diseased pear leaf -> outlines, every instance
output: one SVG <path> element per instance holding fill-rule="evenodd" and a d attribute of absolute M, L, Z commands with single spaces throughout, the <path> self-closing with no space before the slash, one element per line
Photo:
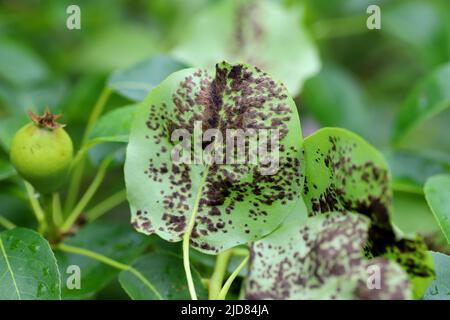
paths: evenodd
<path fill-rule="evenodd" d="M 367 257 L 374 257 L 385 256 L 398 262 L 409 275 L 413 285 L 414 297 L 420 297 L 434 276 L 432 257 L 426 252 L 426 247 L 420 238 L 402 238 L 394 229 L 391 222 L 392 193 L 390 185 L 390 174 L 386 162 L 378 151 L 357 135 L 344 129 L 332 128 L 324 128 L 305 139 L 305 185 L 303 191 L 303 196 L 310 216 L 333 211 L 348 211 L 358 213 L 370 218 L 369 240 L 365 249 Z"/>
<path fill-rule="evenodd" d="M 286 88 L 273 80 L 258 68 L 243 64 L 231 65 L 224 62 L 217 65 L 215 70 L 193 69 L 182 70 L 171 75 L 152 91 L 138 109 L 132 127 L 125 166 L 125 175 L 128 197 L 132 213 L 132 223 L 138 231 L 148 234 L 156 233 L 167 241 L 180 241 L 186 230 L 187 224 L 198 202 L 198 208 L 194 228 L 191 235 L 191 244 L 196 248 L 207 253 L 215 253 L 262 237 L 273 231 L 292 210 L 299 198 L 302 185 L 302 140 L 300 124 L 294 101 L 289 97 Z M 209 129 L 220 129 L 226 149 L 233 151 L 232 145 L 226 143 L 226 132 L 231 129 L 241 129 L 246 134 L 252 130 L 259 134 L 263 130 L 279 130 L 279 146 L 271 145 L 271 152 L 279 152 L 278 165 L 260 163 L 268 157 L 259 157 L 257 162 L 247 161 L 255 149 L 249 146 L 245 163 L 207 164 L 198 161 L 191 164 L 173 162 L 171 155 L 180 144 L 176 141 L 170 141 L 175 129 L 184 129 L 193 136 L 196 122 L 200 127 L 200 131 L 204 132 Z M 196 145 L 202 153 L 204 144 L 198 146 L 198 140 L 183 151 L 191 151 Z M 220 151 L 213 142 L 207 144 Z M 198 160 L 197 155 L 189 160 Z"/>
<path fill-rule="evenodd" d="M 367 240 L 370 221 L 366 218 L 352 213 L 341 214 L 336 212 L 303 219 L 301 209 L 291 213 L 282 226 L 264 239 L 254 242 L 251 247 L 250 273 L 247 279 L 246 292 L 246 299 L 406 299 L 410 298 L 411 292 L 407 275 L 397 263 L 381 258 L 367 260 L 364 256 L 362 248 Z M 307 212 L 305 206 L 302 211 Z"/>
<path fill-rule="evenodd" d="M 285 83 L 290 93 L 294 96 L 299 93 L 304 81 L 320 70 L 320 62 L 317 49 L 311 40 L 302 24 L 303 9 L 298 6 L 298 10 L 287 10 L 281 3 L 267 0 L 235 0 L 231 1 L 219 1 L 192 17 L 186 27 L 179 45 L 174 49 L 173 54 L 182 61 L 194 66 L 207 67 L 218 61 L 225 60 L 232 62 L 242 62 L 252 64 L 266 70 Z"/>

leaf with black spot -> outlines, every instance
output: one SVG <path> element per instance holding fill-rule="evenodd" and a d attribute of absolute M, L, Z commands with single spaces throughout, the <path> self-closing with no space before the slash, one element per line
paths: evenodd
<path fill-rule="evenodd" d="M 216 253 L 249 241 L 258 239 L 272 232 L 288 215 L 300 198 L 300 191 L 303 183 L 302 146 L 303 142 L 299 118 L 294 101 L 290 98 L 284 85 L 276 82 L 266 73 L 255 67 L 243 64 L 231 65 L 224 62 L 216 65 L 214 70 L 196 69 L 187 69 L 172 74 L 151 92 L 139 107 L 132 125 L 125 166 L 125 176 L 129 201 L 131 205 L 132 223 L 138 231 L 148 234 L 156 233 L 167 241 L 180 241 L 197 204 L 198 208 L 190 243 L 196 248 L 207 253 Z M 231 144 L 226 142 L 226 134 L 229 129 L 242 130 L 241 135 L 253 131 L 259 138 L 262 130 L 279 130 L 278 146 L 273 143 L 271 151 L 278 152 L 279 156 L 269 153 L 267 157 L 260 157 L 247 135 L 248 146 L 231 149 Z M 185 164 L 172 161 L 172 153 L 182 150 L 180 157 L 184 156 L 184 151 L 205 151 L 212 146 L 215 151 L 232 151 L 229 155 L 233 155 L 243 149 L 245 156 L 243 163 L 225 164 Z M 193 136 L 196 122 L 204 133 L 209 129 L 218 129 L 223 135 L 223 147 L 216 141 L 198 145 L 198 141 L 183 149 L 176 149 L 191 139 L 185 139 L 181 142 L 170 140 L 176 129 L 184 129 Z M 270 159 L 270 155 L 275 155 L 271 160 L 279 159 L 279 163 L 265 164 L 260 161 Z M 258 154 L 257 161 L 250 161 L 250 155 Z M 226 160 L 226 156 L 218 158 Z"/>
<path fill-rule="evenodd" d="M 426 246 L 420 238 L 411 238 L 401 237 L 391 224 L 392 200 L 392 194 L 389 168 L 382 155 L 373 147 L 360 137 L 344 129 L 332 128 L 324 128 L 305 139 L 305 185 L 303 191 L 303 197 L 308 208 L 309 216 L 334 211 L 347 211 L 356 212 L 370 219 L 369 240 L 365 249 L 367 257 L 375 257 L 384 256 L 396 261 L 400 264 L 409 275 L 413 285 L 414 295 L 417 298 L 421 296 L 434 275 L 432 259 L 426 250 Z"/>
<path fill-rule="evenodd" d="M 336 212 L 306 218 L 306 208 L 303 206 L 289 216 L 280 228 L 267 237 L 252 244 L 251 251 L 250 270 L 246 285 L 246 299 L 391 299 L 408 299 L 412 295 L 407 275 L 398 264 L 383 258 L 379 258 L 368 260 L 364 255 L 362 249 L 368 238 L 369 220 L 363 216 L 347 212 L 344 214 Z"/>

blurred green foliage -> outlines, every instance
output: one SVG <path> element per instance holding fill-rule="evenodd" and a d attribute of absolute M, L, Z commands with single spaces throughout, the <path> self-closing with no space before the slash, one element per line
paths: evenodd
<path fill-rule="evenodd" d="M 422 187 L 428 177 L 434 174 L 450 172 L 450 112 L 448 67 L 450 62 L 450 1 L 444 0 L 268 0 L 283 6 L 287 11 L 299 13 L 298 30 L 279 28 L 286 33 L 301 31 L 307 35 L 318 54 L 322 67 L 315 75 L 311 74 L 296 98 L 305 136 L 323 126 L 335 126 L 347 128 L 361 135 L 385 153 L 393 171 L 394 188 L 399 195 L 395 203 L 394 221 L 403 231 L 423 233 L 435 251 L 448 251 L 423 197 Z M 0 213 L 21 225 L 32 226 L 33 222 L 26 206 L 23 187 L 8 162 L 9 143 L 15 131 L 28 121 L 25 112 L 30 109 L 40 113 L 47 104 L 53 112 L 62 112 L 69 132 L 78 146 L 91 110 L 106 82 L 114 88 L 114 81 L 125 75 L 134 74 L 151 88 L 168 74 L 190 62 L 172 60 L 171 52 L 187 40 L 185 31 L 195 23 L 196 17 L 217 4 L 215 0 L 99 0 L 95 1 L 83 0 L 3 0 L 0 5 Z M 118 145 L 91 149 L 90 176 L 94 174 L 99 161 L 105 154 L 122 148 L 126 138 L 127 120 L 133 111 L 129 107 L 146 94 L 118 86 L 108 102 L 104 116 L 93 133 L 93 137 L 114 140 Z M 122 167 L 116 167 L 107 177 L 108 188 L 100 191 L 97 201 L 123 188 Z M 367 30 L 367 6 L 375 3 L 381 7 L 381 30 Z M 72 3 L 81 7 L 81 30 L 66 29 L 67 8 Z M 107 219 L 128 222 L 129 217 L 127 205 L 114 209 Z M 420 120 L 400 141 L 392 141 L 399 135 L 405 122 Z M 279 57 L 275 51 L 271 56 L 271 63 L 288 69 L 282 49 Z M 168 68 L 155 70 L 150 60 L 157 57 L 166 61 Z M 148 67 L 148 75 L 134 71 L 119 71 L 136 65 Z M 111 127 L 119 116 L 120 137 Z M 130 109 L 108 113 L 124 105 Z M 177 244 L 167 246 L 170 251 L 178 251 Z M 432 109 L 428 115 L 421 109 L 424 105 Z M 314 59 L 295 63 L 318 63 Z M 108 292 L 102 292 L 100 297 L 108 297 Z M 420 90 L 426 86 L 426 95 Z"/>

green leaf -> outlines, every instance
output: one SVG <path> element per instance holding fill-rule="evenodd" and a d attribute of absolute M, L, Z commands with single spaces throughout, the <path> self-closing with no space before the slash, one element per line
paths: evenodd
<path fill-rule="evenodd" d="M 348 211 L 361 214 L 369 218 L 371 223 L 366 253 L 369 257 L 385 256 L 399 263 L 408 273 L 413 284 L 414 297 L 421 297 L 428 284 L 434 276 L 431 257 L 427 254 L 426 247 L 419 238 L 403 238 L 398 235 L 391 224 L 392 191 L 390 185 L 390 175 L 387 164 L 380 153 L 360 137 L 344 129 L 332 128 L 324 128 L 305 139 L 305 177 L 304 198 L 310 215 L 314 215 L 334 211 Z"/>
<path fill-rule="evenodd" d="M 129 139 L 129 135 L 133 118 L 137 108 L 137 105 L 131 105 L 123 107 L 111 111 L 102 116 L 98 121 L 92 131 L 90 135 L 90 139 L 99 142 L 118 142 L 127 143 Z"/>
<path fill-rule="evenodd" d="M 326 65 L 318 74 L 306 82 L 302 95 L 302 100 L 307 111 L 323 126 L 334 126 L 346 128 L 359 133 L 363 133 L 367 131 L 368 127 L 369 110 L 365 108 L 365 99 L 363 89 L 350 73 L 336 65 Z"/>
<path fill-rule="evenodd" d="M 152 89 L 173 72 L 186 68 L 186 66 L 170 57 L 165 55 L 158 55 L 143 61 L 129 68 L 123 70 L 117 71 L 111 75 L 108 81 L 108 86 L 112 88 L 120 94 L 134 101 L 142 101 Z"/>
<path fill-rule="evenodd" d="M 89 154 L 95 165 L 99 165 L 103 159 L 110 155 L 114 155 L 114 159 L 116 163 L 122 165 L 125 159 L 125 155 L 126 143 L 128 142 L 132 122 L 138 105 L 130 105 L 128 106 L 122 107 L 109 112 L 102 116 L 97 122 L 90 135 L 90 146 Z"/>
<path fill-rule="evenodd" d="M 96 221 L 81 229 L 75 236 L 67 238 L 64 243 L 68 245 L 84 248 L 101 254 L 125 264 L 131 263 L 136 258 L 144 251 L 148 243 L 147 238 L 134 232 L 129 226 L 103 222 L 104 221 Z M 61 272 L 62 294 L 62 299 L 85 299 L 90 298 L 114 279 L 119 274 L 120 270 L 111 267 L 91 258 L 75 254 L 58 251 L 56 255 Z M 71 274 L 66 272 L 69 265 L 75 265 L 79 267 L 81 271 L 81 289 L 70 289 L 65 285 Z"/>
<path fill-rule="evenodd" d="M 101 31 L 91 37 L 90 41 L 86 41 L 83 46 L 79 46 L 79 50 L 73 52 L 73 62 L 72 67 L 78 71 L 79 69 L 91 73 L 95 72 L 100 73 L 107 72 L 111 72 L 120 68 L 126 68 L 150 56 L 158 51 L 158 41 L 156 35 L 151 28 L 144 28 L 134 24 L 123 24 L 104 28 L 97 28 Z"/>
<path fill-rule="evenodd" d="M 16 173 L 16 172 L 12 165 L 7 160 L 0 158 L 0 181 L 3 180 L 7 179 L 15 175 Z"/>
<path fill-rule="evenodd" d="M 24 87 L 48 78 L 48 72 L 47 68 L 41 59 L 33 52 L 25 46 L 8 39 L 0 39 L 0 78 L 6 80 L 11 85 L 18 87 Z"/>
<path fill-rule="evenodd" d="M 192 17 L 190 22 L 185 29 L 179 45 L 173 51 L 175 57 L 193 66 L 208 67 L 218 61 L 225 60 L 232 62 L 243 62 L 252 64 L 266 70 L 285 83 L 291 94 L 295 96 L 300 92 L 303 82 L 318 71 L 320 67 L 320 62 L 317 50 L 302 26 L 299 12 L 304 10 L 289 10 L 283 7 L 281 3 L 264 0 L 256 1 L 221 1 L 211 6 Z"/>
<path fill-rule="evenodd" d="M 392 220 L 393 224 L 406 234 L 413 234 L 417 233 L 428 238 L 432 235 L 432 241 L 443 242 L 446 246 L 447 244 L 443 234 L 441 238 L 437 235 L 441 235 L 441 231 L 423 195 L 409 192 L 395 192 L 393 202 L 394 206 Z"/>
<path fill-rule="evenodd" d="M 55 300 L 61 298 L 60 278 L 57 264 L 52 251 L 47 241 L 37 233 L 31 230 L 23 228 L 16 228 L 11 230 L 0 233 L 0 299 L 5 300 Z"/>
<path fill-rule="evenodd" d="M 400 150 L 388 150 L 383 153 L 388 163 L 392 172 L 393 180 L 392 182 L 394 190 L 423 194 L 423 186 L 428 178 L 434 175 L 444 173 L 450 173 L 450 161 L 436 157 L 429 153 L 421 153 L 416 151 Z"/>
<path fill-rule="evenodd" d="M 389 187 L 389 173 L 387 164 L 380 153 L 360 137 L 353 133 L 344 129 L 334 128 L 324 128 L 305 139 L 305 157 L 306 177 L 305 186 L 303 190 L 304 198 L 309 212 L 315 213 L 344 210 L 369 214 L 376 210 L 375 214 L 379 214 L 388 220 L 387 213 L 390 209 L 392 193 Z"/>
<path fill-rule="evenodd" d="M 432 257 L 433 256 L 436 273 L 436 279 L 431 283 L 426 292 L 423 298 L 425 300 L 450 300 L 450 256 L 448 256 L 438 252 L 431 252 Z"/>
<path fill-rule="evenodd" d="M 281 227 L 267 237 L 252 244 L 251 251 L 250 273 L 247 280 L 246 293 L 246 299 L 403 299 L 407 299 L 411 296 L 411 292 L 407 275 L 398 264 L 382 258 L 378 258 L 369 260 L 364 257 L 362 249 L 368 238 L 369 222 L 367 218 L 351 213 L 331 213 L 304 219 L 306 208 L 292 213 L 286 220 Z M 371 289 L 368 284 L 376 285 L 376 280 L 373 282 L 369 279 L 373 272 L 379 271 L 379 286 Z"/>
<path fill-rule="evenodd" d="M 0 120 L 0 145 L 5 152 L 9 154 L 10 146 L 13 138 L 16 132 L 23 126 L 30 121 L 27 115 L 23 114 L 18 114 Z"/>
<path fill-rule="evenodd" d="M 441 229 L 449 244 L 450 244 L 450 175 L 438 175 L 430 178 L 426 183 L 424 189 L 426 199 Z"/>
<path fill-rule="evenodd" d="M 404 102 L 395 121 L 393 138 L 396 143 L 400 142 L 408 136 L 406 135 L 423 122 L 432 117 L 438 114 L 450 106 L 450 63 L 440 67 L 436 70 L 415 88 Z"/>
<path fill-rule="evenodd" d="M 46 106 L 50 106 L 51 111 L 55 113 L 60 110 L 59 105 L 67 89 L 67 83 L 62 79 L 57 79 L 38 83 L 28 87 L 18 88 L 0 85 L 0 99 L 4 101 L 5 105 L 10 109 L 12 114 L 26 114 L 28 110 L 32 110 L 38 114 L 42 113 Z"/>
<path fill-rule="evenodd" d="M 182 268 L 179 267 L 183 264 L 182 259 L 170 253 L 156 252 L 140 257 L 132 266 L 141 273 L 145 278 L 156 290 L 161 298 L 167 300 L 189 300 L 190 297 L 187 285 L 186 276 Z M 154 300 L 159 298 L 149 286 L 129 271 L 122 271 L 119 276 L 120 283 L 129 296 L 134 300 Z M 207 299 L 207 292 L 201 282 L 200 276 L 194 268 L 193 273 L 193 277 L 199 299 Z"/>
<path fill-rule="evenodd" d="M 383 23 L 382 31 L 402 41 L 416 51 L 419 55 L 415 54 L 415 59 L 420 61 L 424 59 L 427 65 L 437 65 L 448 60 L 449 48 L 450 43 L 448 29 L 448 12 L 449 8 L 448 4 L 443 1 L 442 6 L 438 6 L 439 1 L 405 1 L 407 2 L 399 1 L 392 6 L 383 11 Z M 410 36 L 414 33 L 414 37 Z"/>
<path fill-rule="evenodd" d="M 221 63 L 216 66 L 216 70 L 188 69 L 174 73 L 152 91 L 139 108 L 132 127 L 125 166 L 125 177 L 132 214 L 132 223 L 138 231 L 148 234 L 156 233 L 167 241 L 180 241 L 197 204 L 196 224 L 192 232 L 191 243 L 195 248 L 208 253 L 215 253 L 262 237 L 274 230 L 292 210 L 298 200 L 302 184 L 301 148 L 302 144 L 301 128 L 294 101 L 288 97 L 285 87 L 273 81 L 267 74 L 252 66 Z M 191 135 L 197 121 L 204 130 L 218 128 L 223 132 L 230 129 L 254 130 L 265 129 L 280 129 L 278 170 L 270 171 L 267 166 L 260 163 L 229 164 L 196 164 L 174 163 L 171 157 L 175 143 L 170 138 L 175 129 L 184 129 Z"/>

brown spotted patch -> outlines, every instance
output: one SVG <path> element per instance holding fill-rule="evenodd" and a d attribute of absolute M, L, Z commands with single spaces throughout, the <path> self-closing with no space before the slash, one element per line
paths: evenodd
<path fill-rule="evenodd" d="M 377 259 L 367 260 L 362 251 L 362 246 L 366 243 L 369 226 L 369 221 L 364 217 L 350 213 L 331 212 L 324 215 L 317 216 L 299 220 L 297 213 L 290 216 L 280 229 L 263 239 L 254 243 L 251 248 L 250 272 L 247 280 L 246 293 L 246 299 L 401 299 L 406 299 L 410 297 L 410 289 L 407 276 L 400 266 L 385 259 Z M 373 269 L 380 272 L 379 277 L 381 281 L 378 289 L 372 289 L 377 282 L 372 283 L 369 278 Z M 367 290 L 362 286 L 366 285 Z"/>
<path fill-rule="evenodd" d="M 132 129 L 125 168 L 127 187 L 132 210 L 132 221 L 139 231 L 157 234 L 169 241 L 180 241 L 193 210 L 197 193 L 201 193 L 195 224 L 191 237 L 191 244 L 203 251 L 215 253 L 248 241 L 258 239 L 274 230 L 290 212 L 298 199 L 303 182 L 302 165 L 302 140 L 299 120 L 294 102 L 288 95 L 286 88 L 259 69 L 248 65 L 219 63 L 213 71 L 201 69 L 190 69 L 175 73 L 154 90 L 141 105 Z M 210 164 L 175 164 L 170 157 L 176 142 L 170 140 L 175 129 L 182 129 L 194 134 L 195 122 L 200 122 L 202 130 L 217 129 L 225 136 L 228 129 L 248 131 L 279 129 L 279 169 L 270 175 L 263 174 L 261 168 L 266 167 L 262 163 Z M 243 145 L 229 151 L 230 145 L 225 143 L 223 147 L 224 163 L 227 151 L 234 156 L 242 148 L 249 150 L 249 137 Z M 205 151 L 206 145 L 196 146 L 193 140 L 190 151 L 195 155 L 195 147 Z M 208 175 L 203 186 L 200 185 L 202 176 L 207 171 Z M 248 151 L 245 160 L 251 157 Z"/>
<path fill-rule="evenodd" d="M 333 211 L 347 211 L 356 212 L 369 218 L 371 222 L 369 232 L 369 238 L 364 250 L 368 257 L 377 257 L 382 256 L 389 257 L 401 264 L 411 278 L 432 279 L 434 273 L 426 248 L 420 239 L 412 239 L 402 238 L 397 235 L 392 225 L 390 216 L 392 199 L 392 193 L 390 185 L 390 173 L 387 165 L 381 154 L 361 138 L 347 130 L 334 128 L 325 128 L 308 137 L 305 142 L 305 163 L 306 169 L 305 186 L 303 190 L 303 197 L 308 208 L 309 215 L 313 216 Z"/>

